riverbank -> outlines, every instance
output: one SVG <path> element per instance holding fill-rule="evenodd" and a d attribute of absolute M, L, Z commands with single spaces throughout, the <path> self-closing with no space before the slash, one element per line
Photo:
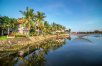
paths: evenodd
<path fill-rule="evenodd" d="M 66 38 L 64 37 L 68 38 L 69 36 L 69 34 L 60 34 L 59 36 L 57 35 L 53 35 L 39 36 L 28 37 L 20 38 L 11 38 L 7 40 L 4 40 L 0 41 L 0 52 L 13 52 L 18 51 L 25 47 L 29 45 L 33 45 L 37 43 L 38 42 L 42 42 L 47 39 L 56 38 Z"/>

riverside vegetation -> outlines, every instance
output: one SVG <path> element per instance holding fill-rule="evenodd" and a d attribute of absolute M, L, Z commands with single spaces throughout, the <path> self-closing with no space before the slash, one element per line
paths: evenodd
<path fill-rule="evenodd" d="M 62 37 L 60 38 L 65 37 L 69 37 L 68 33 L 70 33 L 71 29 L 66 30 L 66 27 L 61 25 L 54 22 L 52 24 L 48 23 L 49 22 L 45 20 L 45 16 L 46 17 L 44 13 L 39 11 L 35 12 L 34 11 L 33 9 L 26 7 L 26 10 L 24 11 L 18 11 L 24 16 L 22 17 L 17 19 L 15 18 L 11 18 L 7 16 L 1 16 L 0 19 L 0 51 L 1 53 L 0 58 L 3 58 L 1 57 L 7 55 L 4 53 L 9 52 L 11 52 L 8 54 L 12 54 L 19 51 L 23 49 L 29 45 L 33 45 L 37 43 L 42 42 L 47 39 L 51 39 L 52 37 L 55 38 Z"/>
<path fill-rule="evenodd" d="M 33 9 L 26 7 L 26 10 L 24 11 L 18 11 L 24 16 L 22 17 L 17 19 L 15 18 L 11 18 L 7 16 L 1 16 L 0 19 L 0 34 L 1 36 L 5 35 L 9 35 L 14 36 L 15 35 L 17 37 L 26 37 L 30 36 L 45 35 L 52 34 L 56 34 L 56 32 L 64 33 L 66 29 L 66 27 L 59 24 L 57 24 L 54 22 L 51 24 L 47 23 L 49 22 L 45 20 L 45 13 L 39 11 L 35 12 L 34 11 Z M 71 29 L 67 30 L 67 31 L 71 31 L 69 30 Z"/>

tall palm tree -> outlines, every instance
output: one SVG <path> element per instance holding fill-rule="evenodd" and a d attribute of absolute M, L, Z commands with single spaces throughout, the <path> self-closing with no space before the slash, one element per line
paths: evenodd
<path fill-rule="evenodd" d="M 40 12 L 38 11 L 35 17 L 37 18 L 35 18 L 36 22 L 37 25 L 35 25 L 39 28 L 37 29 L 41 31 L 44 29 L 44 25 L 43 20 L 44 22 L 45 14 L 42 12 Z M 38 32 L 39 34 L 39 31 Z"/>
<path fill-rule="evenodd" d="M 55 31 L 57 30 L 57 25 L 54 21 L 52 24 L 52 28 L 54 32 Z"/>
<path fill-rule="evenodd" d="M 18 24 L 17 19 L 13 18 L 10 18 L 10 24 L 11 24 L 9 28 L 13 29 L 11 30 L 15 32 L 16 30 L 17 32 L 18 27 L 17 26 Z"/>
<path fill-rule="evenodd" d="M 51 32 L 51 25 L 46 21 L 45 20 L 44 25 L 45 29 L 44 27 L 45 31 L 43 31 L 47 33 Z"/>
<path fill-rule="evenodd" d="M 23 14 L 25 21 L 24 25 L 29 31 L 32 25 L 33 26 L 34 26 L 34 22 L 33 22 L 35 14 L 34 15 L 34 10 L 27 7 L 26 6 L 26 11 L 18 11 L 21 12 Z"/>

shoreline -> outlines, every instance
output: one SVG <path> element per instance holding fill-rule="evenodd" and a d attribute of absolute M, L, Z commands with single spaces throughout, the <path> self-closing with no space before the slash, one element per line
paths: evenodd
<path fill-rule="evenodd" d="M 20 50 L 25 47 L 29 45 L 35 45 L 36 43 L 43 42 L 43 41 L 49 39 L 54 38 L 58 39 L 56 38 L 66 38 L 70 37 L 69 34 L 59 34 L 61 35 L 56 36 L 58 35 L 52 35 L 40 36 L 36 36 L 23 38 L 17 38 L 9 39 L 3 42 L 4 41 L 0 41 L 1 45 L 0 43 L 0 52 L 15 52 Z M 2 42 L 2 43 L 1 44 L 1 42 Z"/>

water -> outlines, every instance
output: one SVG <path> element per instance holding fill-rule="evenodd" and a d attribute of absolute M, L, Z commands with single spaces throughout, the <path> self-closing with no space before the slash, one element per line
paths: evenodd
<path fill-rule="evenodd" d="M 47 61 L 46 66 L 102 66 L 102 38 L 96 37 L 98 38 L 90 36 L 89 37 L 83 38 L 72 38 L 72 40 L 68 41 L 70 40 L 66 40 L 66 45 L 65 45 L 62 47 L 52 52 L 48 52 L 50 53 L 46 56 Z"/>
<path fill-rule="evenodd" d="M 4 66 L 30 66 L 30 65 L 33 66 L 102 66 L 102 35 L 94 35 L 86 36 L 82 38 L 78 38 L 78 37 L 72 35 L 71 38 L 71 40 L 67 39 L 63 39 L 55 40 L 55 39 L 47 41 L 48 42 L 43 42 L 45 43 L 41 45 L 35 49 L 31 50 L 33 52 L 26 53 L 24 57 L 20 57 L 16 56 L 17 57 L 12 56 L 8 57 L 8 60 L 6 57 L 6 61 L 4 60 L 2 60 L 2 66 L 4 62 Z M 61 41 L 59 42 L 56 41 Z M 8 61 L 8 65 L 7 63 Z"/>

